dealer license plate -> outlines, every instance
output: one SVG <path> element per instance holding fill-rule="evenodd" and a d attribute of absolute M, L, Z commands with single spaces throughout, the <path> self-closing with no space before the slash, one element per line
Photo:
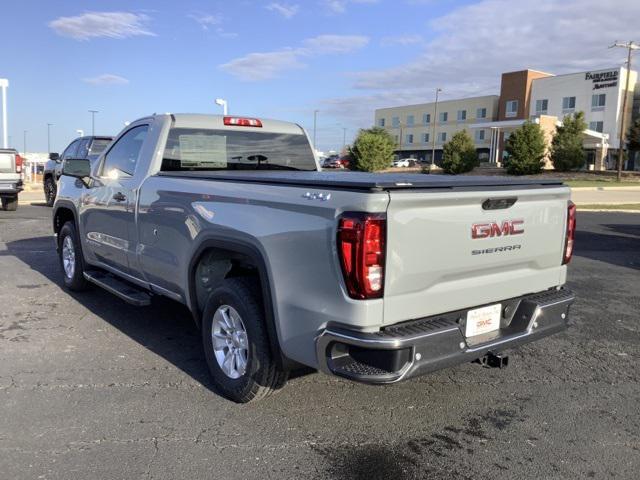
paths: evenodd
<path fill-rule="evenodd" d="M 467 314 L 465 337 L 471 337 L 494 331 L 499 329 L 502 309 L 500 304 L 496 304 L 468 311 Z"/>

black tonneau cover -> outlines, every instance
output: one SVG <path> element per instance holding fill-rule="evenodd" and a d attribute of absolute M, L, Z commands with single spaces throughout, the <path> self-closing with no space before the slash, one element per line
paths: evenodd
<path fill-rule="evenodd" d="M 277 184 L 296 186 L 320 187 L 340 189 L 373 190 L 428 189 L 470 189 L 500 187 L 515 188 L 524 186 L 531 187 L 544 187 L 559 186 L 563 184 L 561 179 L 529 179 L 499 176 L 465 176 L 399 173 L 334 172 L 276 171 L 193 171 L 159 172 L 160 176 L 193 178 L 220 181 Z"/>

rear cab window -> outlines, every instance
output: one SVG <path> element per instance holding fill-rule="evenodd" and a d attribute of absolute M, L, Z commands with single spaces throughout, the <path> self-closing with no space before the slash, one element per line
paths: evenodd
<path fill-rule="evenodd" d="M 316 171 L 315 158 L 305 134 L 268 133 L 253 131 L 248 131 L 190 128 L 172 128 L 169 132 L 162 163 L 161 171 L 209 171 L 232 170 L 291 170 Z"/>

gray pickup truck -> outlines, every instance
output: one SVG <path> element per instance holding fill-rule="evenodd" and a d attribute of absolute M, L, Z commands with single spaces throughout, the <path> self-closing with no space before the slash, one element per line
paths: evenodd
<path fill-rule="evenodd" d="M 344 378 L 374 384 L 391 383 L 464 362 L 479 360 L 487 366 L 501 366 L 508 360 L 502 351 L 566 329 L 573 294 L 563 287 L 573 248 L 576 207 L 569 201 L 570 189 L 558 181 L 493 177 L 321 172 L 304 129 L 292 123 L 251 118 L 167 114 L 143 118 L 127 126 L 93 165 L 86 159 L 65 160 L 53 215 L 53 226 L 66 287 L 76 291 L 95 283 L 133 305 L 146 306 L 154 294 L 185 303 L 201 331 L 205 356 L 216 387 L 231 400 L 247 403 L 283 386 L 290 371 L 304 365 Z"/>

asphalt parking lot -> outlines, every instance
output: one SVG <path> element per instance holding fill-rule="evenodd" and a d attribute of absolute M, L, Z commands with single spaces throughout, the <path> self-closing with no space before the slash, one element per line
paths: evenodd
<path fill-rule="evenodd" d="M 211 389 L 198 334 L 184 308 L 159 298 L 150 307 L 137 309 L 98 289 L 76 295 L 64 290 L 50 232 L 50 208 L 21 205 L 17 212 L 0 212 L 0 479 L 261 478 L 405 479 L 638 478 L 640 467 L 640 214 L 579 212 L 576 253 L 570 268 L 570 286 L 579 296 L 572 310 L 573 326 L 569 331 L 512 352 L 507 370 L 492 370 L 469 364 L 393 386 L 373 387 L 351 383 L 312 372 L 301 372 L 287 387 L 260 403 L 242 406 L 224 400 Z"/>

